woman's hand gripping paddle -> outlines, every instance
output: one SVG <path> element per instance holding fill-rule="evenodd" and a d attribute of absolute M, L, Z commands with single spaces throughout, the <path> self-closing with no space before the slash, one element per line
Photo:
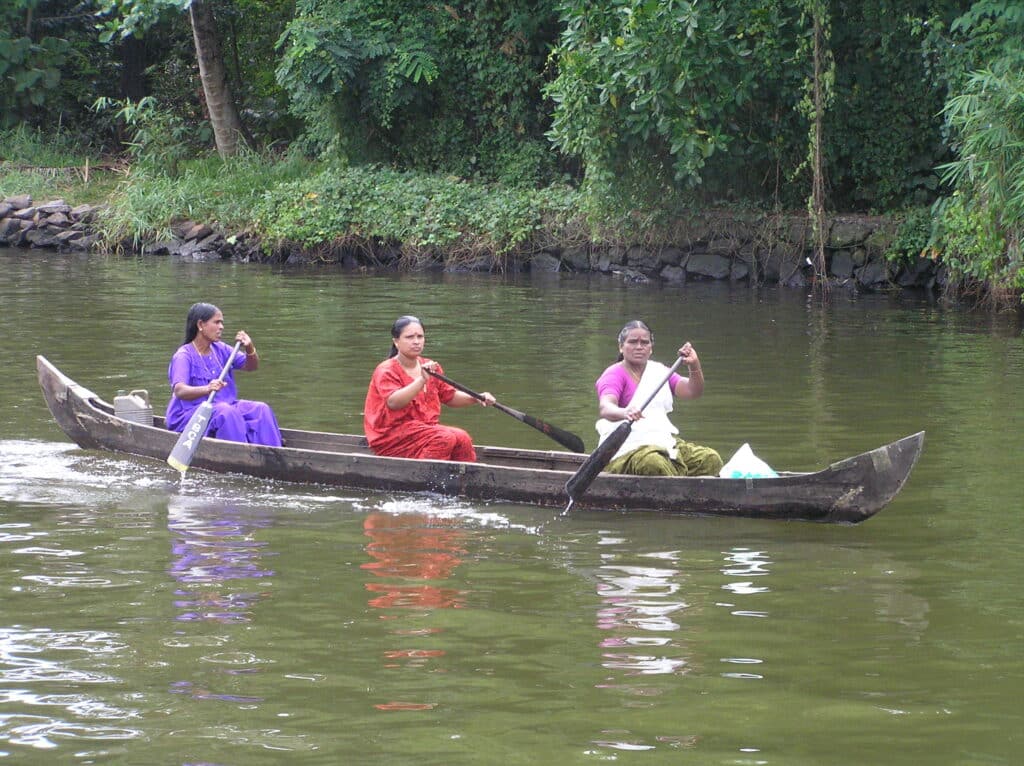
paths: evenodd
<path fill-rule="evenodd" d="M 585 449 L 583 441 L 579 436 L 556 427 L 539 419 L 496 402 L 492 405 L 497 409 L 538 430 L 566 448 L 577 453 L 583 453 Z M 427 372 L 455 388 L 481 401 L 485 400 L 484 396 L 433 370 Z"/>
<path fill-rule="evenodd" d="M 200 442 L 207 430 L 213 408 L 213 400 L 217 391 L 211 391 L 207 398 L 194 412 L 167 459 L 168 464 L 183 474 L 187 471 Z M 241 341 L 237 341 L 217 379 L 219 382 L 224 380 L 241 345 Z"/>
<path fill-rule="evenodd" d="M 597 476 L 608 464 L 628 437 L 633 424 L 632 420 L 624 420 L 595 450 L 583 463 L 573 476 L 566 482 L 565 488 L 569 501 L 562 515 L 568 513 L 575 500 L 583 494 Z M 640 408 L 641 412 L 646 408 L 679 367 L 683 360 L 680 356 L 669 371 L 665 378 L 653 391 Z"/>

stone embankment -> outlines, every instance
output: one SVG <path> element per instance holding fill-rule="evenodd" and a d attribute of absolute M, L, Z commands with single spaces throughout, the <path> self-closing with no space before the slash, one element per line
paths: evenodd
<path fill-rule="evenodd" d="M 501 262 L 500 269 L 542 272 L 606 272 L 633 282 L 658 281 L 677 285 L 692 280 L 720 280 L 801 287 L 814 277 L 818 257 L 806 215 L 746 217 L 718 214 L 701 215 L 681 226 L 673 244 L 658 245 L 589 243 L 569 246 L 547 246 Z M 346 266 L 396 268 L 414 263 L 419 267 L 488 271 L 497 269 L 494 261 L 484 257 L 472 262 L 445 262 L 443 256 L 406 258 L 396 246 L 339 248 L 326 247 L 313 255 L 297 249 L 279 248 L 271 255 L 264 254 L 256 240 L 244 234 L 228 235 L 206 224 L 187 221 L 174 225 L 172 240 L 147 244 L 141 252 L 195 260 L 217 260 L 340 263 Z M 836 217 L 831 220 L 826 240 L 824 272 L 833 284 L 873 291 L 897 288 L 929 288 L 943 287 L 946 275 L 931 259 L 919 258 L 913 264 L 897 266 L 884 257 L 895 230 L 892 220 L 880 217 Z M 59 199 L 35 205 L 30 197 L 24 195 L 0 200 L 0 246 L 84 251 L 97 246 L 98 238 L 90 226 L 98 209 L 85 205 L 72 208 Z"/>

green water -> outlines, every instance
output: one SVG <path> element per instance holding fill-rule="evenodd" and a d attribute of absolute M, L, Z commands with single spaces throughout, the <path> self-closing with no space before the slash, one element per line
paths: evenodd
<path fill-rule="evenodd" d="M 799 292 L 697 284 L 673 288 L 627 284 L 605 277 L 351 274 L 335 271 L 0 250 L 0 364 L 0 755 L 20 763 L 131 764 L 779 764 L 1016 764 L 1022 762 L 1022 488 L 1024 348 L 1017 317 L 952 313 L 919 297 L 835 295 L 826 306 Z M 684 339 L 696 345 L 708 380 L 704 398 L 680 404 L 674 416 L 686 436 L 730 454 L 745 441 L 776 469 L 809 470 L 919 430 L 927 430 L 925 452 L 901 495 L 876 517 L 856 527 L 742 520 L 579 514 L 545 524 L 553 514 L 532 507 L 275 483 L 192 471 L 183 483 L 162 463 L 79 450 L 54 426 L 35 383 L 34 355 L 43 353 L 77 381 L 110 398 L 117 389 L 148 388 L 158 410 L 166 404 L 166 367 L 193 300 L 211 300 L 225 311 L 227 333 L 246 328 L 259 347 L 263 368 L 239 379 L 242 396 L 270 401 L 284 426 L 358 432 L 368 373 L 387 351 L 391 321 L 413 312 L 426 323 L 427 351 L 456 380 L 595 442 L 593 380 L 615 356 L 614 336 L 627 318 L 644 317 L 656 333 L 655 357 L 667 362 Z M 444 414 L 483 443 L 547 449 L 554 443 L 499 411 L 470 408 Z"/>

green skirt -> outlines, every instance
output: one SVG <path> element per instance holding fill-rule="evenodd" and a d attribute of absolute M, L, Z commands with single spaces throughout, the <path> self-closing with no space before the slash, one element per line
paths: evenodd
<path fill-rule="evenodd" d="M 687 442 L 676 438 L 677 459 L 670 459 L 667 451 L 650 445 L 640 447 L 611 461 L 604 470 L 610 473 L 650 476 L 695 476 L 712 475 L 717 476 L 723 465 L 722 459 L 716 451 L 708 447 Z"/>

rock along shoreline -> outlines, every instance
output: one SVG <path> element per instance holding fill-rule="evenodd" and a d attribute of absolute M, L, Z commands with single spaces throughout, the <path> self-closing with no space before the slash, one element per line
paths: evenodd
<path fill-rule="evenodd" d="M 813 280 L 815 256 L 810 224 L 806 215 L 741 216 L 709 212 L 696 217 L 681 227 L 677 242 L 655 246 L 596 243 L 539 246 L 510 257 L 445 260 L 443 253 L 408 253 L 394 243 L 363 242 L 357 246 L 326 246 L 314 252 L 280 246 L 268 254 L 250 233 L 228 234 L 208 224 L 186 221 L 173 225 L 173 239 L 128 249 L 146 255 L 161 255 L 195 261 L 214 260 L 285 263 L 336 263 L 350 268 L 439 269 L 450 271 L 484 271 L 583 272 L 611 274 L 632 282 L 658 282 L 680 285 L 692 280 L 717 280 L 802 287 Z M 885 217 L 835 216 L 829 222 L 825 270 L 831 284 L 865 292 L 910 288 L 933 290 L 945 286 L 945 270 L 929 258 L 918 258 L 913 263 L 897 265 L 886 259 L 884 254 L 894 234 L 895 222 Z M 0 246 L 73 252 L 95 250 L 102 242 L 92 226 L 100 207 L 85 205 L 73 207 L 58 199 L 36 204 L 28 194 L 0 200 Z"/>

